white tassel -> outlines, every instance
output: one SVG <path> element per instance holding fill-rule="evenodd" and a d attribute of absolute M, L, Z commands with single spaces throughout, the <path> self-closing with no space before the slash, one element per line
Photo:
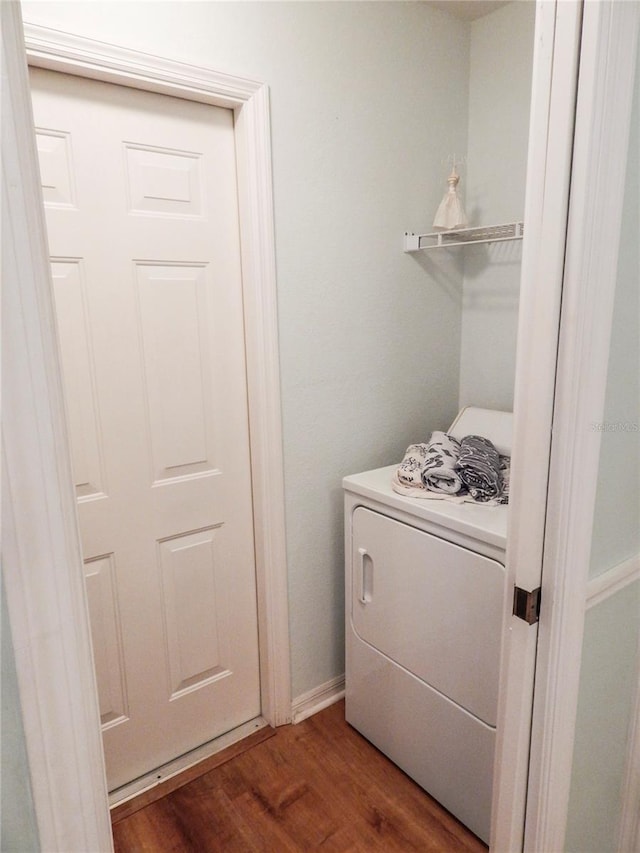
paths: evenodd
<path fill-rule="evenodd" d="M 447 179 L 448 185 L 448 190 L 444 196 L 438 208 L 433 224 L 433 228 L 437 230 L 449 230 L 466 227 L 468 222 L 461 199 L 458 195 L 457 188 L 460 178 L 456 171 L 454 163 L 451 173 Z"/>

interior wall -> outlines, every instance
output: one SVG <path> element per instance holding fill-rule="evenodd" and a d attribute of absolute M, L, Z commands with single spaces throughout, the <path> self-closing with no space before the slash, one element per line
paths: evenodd
<path fill-rule="evenodd" d="M 614 309 L 605 401 L 605 420 L 600 424 L 591 424 L 589 428 L 601 431 L 601 444 L 590 570 L 593 577 L 640 553 L 640 413 L 640 291 L 637 284 L 640 279 L 640 234 L 638 224 L 640 220 L 640 61 L 637 66 L 626 175 L 626 182 Z"/>
<path fill-rule="evenodd" d="M 627 768 L 629 736 L 638 689 L 640 626 L 640 581 L 636 581 L 592 608 L 586 614 L 572 772 L 565 847 L 566 853 L 626 853 L 618 847 L 618 834 L 625 774 Z"/>
<path fill-rule="evenodd" d="M 293 696 L 298 696 L 344 673 L 342 476 L 400 460 L 407 445 L 450 423 L 457 410 L 460 346 L 462 271 L 458 261 L 434 262 L 402 253 L 402 233 L 427 231 L 443 190 L 442 160 L 466 145 L 469 25 L 420 2 L 91 2 L 26 2 L 22 4 L 25 21 L 266 82 L 270 86 L 290 606 Z"/>
<path fill-rule="evenodd" d="M 469 225 L 480 226 L 522 221 L 524 209 L 535 19 L 535 1 L 511 2 L 471 24 L 468 140 L 461 182 Z M 460 377 L 460 406 L 473 405 L 509 411 L 513 409 L 521 256 L 522 242 L 479 245 L 464 248 L 464 287 Z"/>

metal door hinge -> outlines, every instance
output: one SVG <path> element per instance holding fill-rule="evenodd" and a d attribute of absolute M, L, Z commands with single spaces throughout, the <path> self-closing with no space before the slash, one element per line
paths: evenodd
<path fill-rule="evenodd" d="M 524 590 L 516 586 L 514 589 L 514 595 L 513 614 L 531 625 L 539 622 L 541 590 L 539 587 L 531 591 Z"/>

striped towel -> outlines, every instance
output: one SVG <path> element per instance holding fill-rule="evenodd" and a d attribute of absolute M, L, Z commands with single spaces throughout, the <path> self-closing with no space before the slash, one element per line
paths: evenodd
<path fill-rule="evenodd" d="M 498 500 L 502 503 L 504 488 L 504 482 L 502 470 L 504 463 L 491 441 L 480 436 L 470 435 L 462 439 L 459 456 L 456 466 L 456 470 L 462 483 L 474 500 L 479 502 L 494 501 Z"/>
<path fill-rule="evenodd" d="M 452 495 L 458 494 L 462 487 L 462 481 L 456 469 L 461 447 L 460 443 L 454 438 L 446 433 L 439 431 L 433 431 L 426 452 L 421 476 L 423 485 L 427 490 Z"/>

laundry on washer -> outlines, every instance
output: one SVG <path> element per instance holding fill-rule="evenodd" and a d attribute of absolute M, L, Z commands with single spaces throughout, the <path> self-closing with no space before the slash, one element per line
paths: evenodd
<path fill-rule="evenodd" d="M 503 488 L 500 503 L 504 504 L 508 504 L 509 498 L 510 476 L 510 470 L 511 460 L 508 455 L 500 454 L 500 460 L 501 472 L 503 483 Z"/>
<path fill-rule="evenodd" d="M 462 487 L 462 483 L 455 469 L 460 450 L 460 441 L 441 431 L 433 431 L 428 443 L 419 443 L 410 445 L 405 452 L 403 459 L 396 472 L 397 483 L 411 488 L 424 489 L 450 495 L 458 493 Z"/>
<path fill-rule="evenodd" d="M 424 488 L 422 481 L 422 472 L 425 464 L 428 447 L 428 443 L 417 443 L 409 446 L 405 452 L 403 459 L 397 470 L 396 475 L 398 482 L 404 486 L 422 489 Z"/>
<path fill-rule="evenodd" d="M 394 491 L 405 496 L 435 500 L 445 499 L 455 503 L 471 502 L 491 506 L 508 503 L 510 464 L 510 457 L 500 454 L 489 440 L 479 436 L 466 436 L 460 441 L 447 433 L 434 430 L 428 443 L 418 443 L 408 446 L 402 461 L 394 473 L 391 484 Z M 461 450 L 464 445 L 466 449 L 461 463 Z"/>
<path fill-rule="evenodd" d="M 427 490 L 452 495 L 459 493 L 463 487 L 462 480 L 457 472 L 456 467 L 460 454 L 461 446 L 459 441 L 446 433 L 439 431 L 434 431 L 431 436 L 425 456 L 425 460 L 421 474 L 421 480 Z"/>
<path fill-rule="evenodd" d="M 456 464 L 456 470 L 463 485 L 472 497 L 478 502 L 501 501 L 504 489 L 502 466 L 500 455 L 491 441 L 481 436 L 475 435 L 470 435 L 463 438 L 460 446 L 459 457 Z"/>
<path fill-rule="evenodd" d="M 458 503 L 474 500 L 461 488 L 462 484 L 454 470 L 455 463 L 459 454 L 460 444 L 458 440 L 443 432 L 433 431 L 429 442 L 412 444 L 406 450 L 402 461 L 393 474 L 392 483 L 393 490 L 402 495 L 439 500 L 446 499 Z M 438 491 L 433 487 L 444 484 L 446 479 L 447 491 L 441 487 Z M 430 481 L 433 486 L 428 489 L 424 480 Z"/>

